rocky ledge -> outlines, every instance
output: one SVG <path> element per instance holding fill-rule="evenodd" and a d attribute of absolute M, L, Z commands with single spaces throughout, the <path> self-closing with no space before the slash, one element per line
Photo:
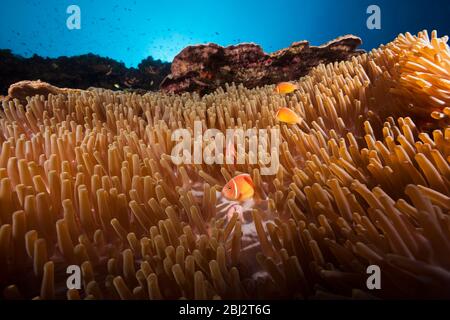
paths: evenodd
<path fill-rule="evenodd" d="M 289 47 L 270 54 L 265 53 L 259 45 L 246 43 L 225 47 L 213 44 L 189 46 L 182 50 L 174 59 L 171 66 L 171 72 L 162 82 L 160 87 L 163 91 L 172 93 L 191 92 L 208 93 L 227 83 L 240 83 L 250 88 L 284 81 L 295 80 L 307 74 L 310 69 L 322 63 L 327 63 L 349 59 L 364 52 L 358 48 L 362 42 L 360 38 L 352 35 L 345 35 L 320 46 L 310 46 L 308 41 L 295 42 Z"/>

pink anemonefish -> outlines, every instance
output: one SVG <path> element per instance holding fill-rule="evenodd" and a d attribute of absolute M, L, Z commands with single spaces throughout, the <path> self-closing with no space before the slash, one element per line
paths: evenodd
<path fill-rule="evenodd" d="M 303 119 L 299 116 L 292 110 L 288 108 L 284 107 L 283 107 L 278 110 L 276 114 L 276 118 L 281 122 L 283 122 L 289 124 L 300 124 L 302 120 Z"/>
<path fill-rule="evenodd" d="M 242 202 L 253 197 L 254 193 L 254 184 L 250 175 L 248 174 L 240 174 L 229 180 L 223 188 L 222 191 L 223 196 L 227 199 L 230 200 Z"/>

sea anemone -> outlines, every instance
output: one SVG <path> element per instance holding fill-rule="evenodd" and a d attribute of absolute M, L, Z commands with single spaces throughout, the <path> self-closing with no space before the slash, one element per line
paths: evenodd
<path fill-rule="evenodd" d="M 401 35 L 392 43 L 348 61 L 319 66 L 297 82 L 298 89 L 288 96 L 274 93 L 274 86 L 252 89 L 230 85 L 209 95 L 148 93 L 143 95 L 97 89 L 28 97 L 25 103 L 4 100 L 0 120 L 0 287 L 4 299 L 180 299 L 313 298 L 411 298 L 450 297 L 450 197 L 450 129 L 443 120 L 433 124 L 435 131 L 429 132 L 414 124 L 437 111 L 447 115 L 449 56 L 446 38 L 438 39 L 434 32 L 430 41 L 424 31 L 417 36 Z M 281 132 L 280 167 L 275 176 L 262 176 L 260 164 L 173 164 L 170 155 L 175 143 L 170 136 L 178 127 L 193 130 L 195 120 L 200 120 L 205 128 L 215 128 L 223 132 L 228 128 L 279 128 Z M 232 176 L 249 172 L 255 185 L 255 198 L 246 205 L 231 207 L 218 191 Z M 279 107 L 288 107 L 303 118 L 302 124 L 292 126 L 277 122 L 274 116 Z M 368 265 L 378 265 L 382 272 L 382 290 L 369 290 L 366 285 Z M 68 289 L 66 268 L 71 265 L 81 266 L 82 289 Z"/>
<path fill-rule="evenodd" d="M 431 39 L 426 31 L 422 31 L 415 37 L 408 33 L 401 35 L 393 42 L 371 53 L 374 57 L 373 76 L 380 77 L 379 81 L 392 86 L 388 93 L 391 101 L 387 107 L 398 109 L 403 114 L 414 116 L 417 122 L 424 125 L 424 129 L 449 126 L 450 122 L 449 118 L 450 112 L 448 105 L 450 101 L 450 51 L 447 44 L 448 37 L 438 38 L 436 31 L 432 32 Z"/>

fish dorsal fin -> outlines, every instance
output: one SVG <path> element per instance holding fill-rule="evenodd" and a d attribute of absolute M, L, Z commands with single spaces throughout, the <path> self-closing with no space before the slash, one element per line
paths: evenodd
<path fill-rule="evenodd" d="M 245 181 L 254 188 L 254 184 L 252 179 L 250 175 L 249 174 L 245 174 L 242 176 Z"/>

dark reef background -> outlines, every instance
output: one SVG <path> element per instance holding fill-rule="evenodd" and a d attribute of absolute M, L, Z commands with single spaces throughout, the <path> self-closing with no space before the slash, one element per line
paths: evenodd
<path fill-rule="evenodd" d="M 59 87 L 86 89 L 90 87 L 98 87 L 110 89 L 132 89 L 157 90 L 161 82 L 170 72 L 170 63 L 155 60 L 151 57 L 145 59 L 135 68 L 127 68 L 124 63 L 92 54 L 81 55 L 72 57 L 44 58 L 37 55 L 27 58 L 18 55 L 14 55 L 10 50 L 0 50 L 0 94 L 6 95 L 9 86 L 13 83 L 23 80 L 41 80 L 52 84 Z"/>

